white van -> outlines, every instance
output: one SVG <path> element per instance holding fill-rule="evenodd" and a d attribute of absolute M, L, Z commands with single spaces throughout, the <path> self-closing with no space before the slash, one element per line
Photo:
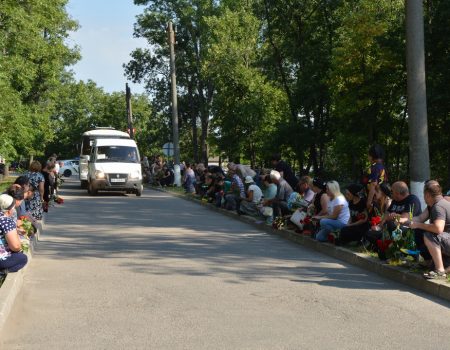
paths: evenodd
<path fill-rule="evenodd" d="M 96 129 L 90 130 L 83 133 L 81 143 L 79 161 L 79 170 L 78 172 L 80 180 L 81 188 L 87 188 L 88 183 L 87 179 L 88 173 L 88 159 L 90 156 L 91 150 L 95 140 L 100 138 L 111 139 L 115 138 L 124 139 L 130 139 L 129 134 L 121 131 L 116 130 L 110 127 L 97 127 Z"/>
<path fill-rule="evenodd" d="M 138 196 L 141 196 L 143 190 L 142 175 L 139 152 L 135 141 L 130 139 L 109 139 L 103 138 L 94 140 L 88 162 L 88 174 L 87 178 L 88 184 L 88 192 L 92 195 L 96 195 L 98 191 L 125 191 L 128 193 L 134 193 Z"/>

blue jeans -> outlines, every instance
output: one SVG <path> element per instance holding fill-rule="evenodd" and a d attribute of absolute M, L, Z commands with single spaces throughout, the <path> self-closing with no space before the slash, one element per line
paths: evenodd
<path fill-rule="evenodd" d="M 5 269 L 9 271 L 7 272 L 16 272 L 23 268 L 26 264 L 28 259 L 26 255 L 23 253 L 19 252 L 15 252 L 5 260 L 0 260 L 0 269 Z"/>
<path fill-rule="evenodd" d="M 333 219 L 321 219 L 320 222 L 320 229 L 318 233 L 316 235 L 316 240 L 317 240 L 321 242 L 326 242 L 328 238 L 328 234 L 333 231 L 339 229 L 340 229 L 347 225 L 345 224 L 340 221 Z"/>

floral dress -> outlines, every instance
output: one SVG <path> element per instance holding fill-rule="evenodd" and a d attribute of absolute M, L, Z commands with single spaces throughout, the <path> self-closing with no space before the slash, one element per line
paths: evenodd
<path fill-rule="evenodd" d="M 30 184 L 34 191 L 33 197 L 26 201 L 26 210 L 30 212 L 33 217 L 37 220 L 41 220 L 43 215 L 43 207 L 41 202 L 41 198 L 39 190 L 39 184 L 45 181 L 44 176 L 39 172 L 29 172 L 25 175 L 29 178 Z"/>

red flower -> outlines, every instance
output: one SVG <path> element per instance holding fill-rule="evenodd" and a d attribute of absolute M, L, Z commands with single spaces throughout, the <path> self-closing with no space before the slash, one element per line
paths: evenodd
<path fill-rule="evenodd" d="M 380 251 L 385 252 L 393 242 L 392 240 L 377 240 L 377 245 L 380 250 Z"/>
<path fill-rule="evenodd" d="M 311 218 L 310 216 L 306 216 L 302 221 L 302 223 L 306 225 L 311 224 Z"/>
<path fill-rule="evenodd" d="M 377 216 L 373 217 L 372 217 L 370 222 L 371 226 L 376 226 L 381 223 L 381 217 Z"/>
<path fill-rule="evenodd" d="M 331 233 L 329 233 L 327 237 L 328 242 L 332 243 L 333 245 L 335 242 L 335 236 Z"/>

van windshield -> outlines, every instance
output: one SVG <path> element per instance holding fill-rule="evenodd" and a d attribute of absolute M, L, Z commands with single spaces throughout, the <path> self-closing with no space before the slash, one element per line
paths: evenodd
<path fill-rule="evenodd" d="M 97 162 L 118 162 L 139 163 L 140 161 L 139 156 L 135 147 L 123 146 L 97 146 L 95 156 Z"/>

